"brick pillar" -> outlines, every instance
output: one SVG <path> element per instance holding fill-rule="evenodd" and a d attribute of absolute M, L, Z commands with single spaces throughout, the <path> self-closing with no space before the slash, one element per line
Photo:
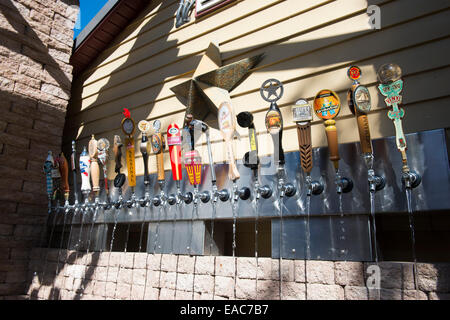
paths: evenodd
<path fill-rule="evenodd" d="M 28 263 L 31 247 L 38 244 L 43 225 L 47 216 L 47 202 L 45 188 L 45 179 L 42 169 L 48 150 L 52 150 L 55 155 L 60 152 L 66 110 L 69 98 L 72 78 L 72 68 L 69 64 L 73 43 L 73 28 L 78 10 L 78 0 L 1 0 L 0 5 L 0 296 L 24 295 L 29 280 L 27 276 Z"/>

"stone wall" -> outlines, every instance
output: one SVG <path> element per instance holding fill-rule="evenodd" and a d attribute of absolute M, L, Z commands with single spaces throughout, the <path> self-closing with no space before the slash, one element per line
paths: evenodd
<path fill-rule="evenodd" d="M 259 299 L 264 300 L 279 300 L 279 259 L 259 258 L 257 272 L 255 258 L 239 258 L 215 256 L 156 255 L 147 253 L 97 252 L 88 254 L 56 249 L 33 249 L 29 275 L 32 279 L 27 298 L 34 299 L 71 299 L 170 300 L 176 299 L 189 300 Z M 366 286 L 368 276 L 367 269 L 370 264 L 359 262 L 347 262 L 282 260 L 283 299 L 306 300 L 365 300 L 369 299 L 404 300 L 421 300 L 450 299 L 450 264 L 418 264 L 417 279 L 417 291 L 414 282 L 413 267 L 412 263 L 380 263 L 381 275 L 381 290 L 369 289 Z"/>
<path fill-rule="evenodd" d="M 1 0 L 0 5 L 0 173 L 1 178 L 0 189 L 0 296 L 20 295 L 25 293 L 27 288 L 26 275 L 31 247 L 37 245 L 47 216 L 47 197 L 45 191 L 45 179 L 42 169 L 48 150 L 52 150 L 55 155 L 60 153 L 66 109 L 70 95 L 72 76 L 72 68 L 69 63 L 73 42 L 73 30 L 78 10 L 78 0 Z"/>

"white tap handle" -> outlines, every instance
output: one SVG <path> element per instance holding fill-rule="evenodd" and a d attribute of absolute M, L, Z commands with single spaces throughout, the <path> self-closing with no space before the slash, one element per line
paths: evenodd
<path fill-rule="evenodd" d="M 80 169 L 82 181 L 81 188 L 82 193 L 86 193 L 91 191 L 90 178 L 90 159 L 89 155 L 81 155 L 80 158 Z"/>

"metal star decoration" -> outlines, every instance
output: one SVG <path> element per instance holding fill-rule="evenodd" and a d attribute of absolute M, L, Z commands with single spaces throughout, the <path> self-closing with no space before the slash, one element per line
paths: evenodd
<path fill-rule="evenodd" d="M 171 89 L 180 100 L 186 105 L 185 122 L 183 128 L 186 124 L 186 116 L 190 114 L 196 119 L 204 121 L 211 114 L 217 119 L 218 106 L 204 93 L 205 85 L 223 89 L 229 92 L 245 79 L 251 69 L 259 63 L 262 59 L 264 54 L 261 54 L 248 58 L 223 66 L 218 44 L 211 43 L 202 58 L 192 78 L 172 88 Z M 211 126 L 217 128 L 217 123 L 212 123 Z"/>

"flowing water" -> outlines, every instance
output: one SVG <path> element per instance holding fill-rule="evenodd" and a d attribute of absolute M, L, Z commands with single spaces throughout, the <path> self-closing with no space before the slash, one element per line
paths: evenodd
<path fill-rule="evenodd" d="M 256 301 L 258 298 L 258 232 L 259 214 L 258 210 L 259 206 L 259 203 L 260 199 L 255 197 L 252 203 L 253 208 L 255 217 L 255 227 L 254 225 L 255 231 L 255 250 L 256 276 L 255 274 L 256 281 L 255 285 L 256 291 L 255 289 Z"/>
<path fill-rule="evenodd" d="M 123 260 L 127 259 L 126 258 L 127 249 L 128 245 L 130 229 L 131 225 L 132 224 L 128 223 L 126 235 L 125 244 L 123 254 Z M 122 262 L 119 262 L 119 266 L 117 271 L 116 278 L 115 292 L 114 296 L 118 295 L 117 294 L 118 281 L 121 268 L 122 268 Z"/>
<path fill-rule="evenodd" d="M 158 217 L 156 229 L 155 233 L 155 237 L 154 244 L 153 253 L 156 254 L 156 250 L 161 248 L 161 246 L 159 242 L 159 232 L 161 217 L 163 209 L 163 205 L 161 204 L 158 209 Z"/>
<path fill-rule="evenodd" d="M 236 241 L 236 233 L 237 215 L 237 203 L 238 201 L 233 198 L 232 201 L 232 208 L 233 222 L 232 233 L 233 231 L 232 246 L 232 256 L 235 257 L 237 244 Z"/>
<path fill-rule="evenodd" d="M 339 222 L 339 229 L 340 237 L 339 235 L 340 243 L 340 249 L 339 254 L 344 261 L 347 261 L 348 254 L 348 250 L 346 247 L 346 236 L 345 219 L 344 215 L 343 206 L 342 193 L 340 193 L 338 198 L 339 206 L 340 221 Z"/>
<path fill-rule="evenodd" d="M 71 221 L 69 234 L 66 249 L 66 253 L 64 261 L 64 265 L 67 265 L 67 261 L 68 261 L 70 247 L 73 230 L 73 226 L 75 222 L 75 219 L 77 215 L 77 212 L 80 212 L 80 210 L 74 209 L 74 212 Z M 64 282 L 64 286 L 65 288 L 65 284 L 68 277 L 66 277 Z M 76 208 L 78 204 L 78 203 L 76 201 L 75 206 Z"/>
<path fill-rule="evenodd" d="M 215 201 L 212 201 L 212 210 L 211 227 L 211 233 L 210 250 L 210 255 L 213 255 L 214 237 L 214 222 L 216 217 L 217 209 L 217 205 Z"/>
<path fill-rule="evenodd" d="M 91 244 L 92 234 L 99 209 L 97 205 L 96 207 L 93 216 L 91 225 L 88 238 L 88 241 L 86 253 L 88 256 L 90 247 Z"/>
<path fill-rule="evenodd" d="M 369 232 L 370 240 L 374 247 L 373 250 L 375 254 L 375 261 L 378 265 L 379 260 L 378 256 L 377 239 L 376 222 L 375 209 L 375 192 L 370 192 L 370 211 L 372 222 L 372 229 L 370 223 L 370 218 L 369 221 Z M 373 257 L 373 252 L 371 252 L 371 257 Z M 372 246 L 370 246 L 370 247 L 372 251 Z"/>
<path fill-rule="evenodd" d="M 306 260 L 310 260 L 311 258 L 311 250 L 310 227 L 310 209 L 311 199 L 311 195 L 307 195 L 306 200 L 306 213 L 305 226 L 306 248 L 305 253 L 306 251 Z"/>
<path fill-rule="evenodd" d="M 59 271 L 59 265 L 60 253 L 62 249 L 63 244 L 64 232 L 66 224 L 67 217 L 69 210 L 65 210 L 63 220 L 63 225 L 61 234 L 60 241 L 57 258 L 57 262 L 55 276 L 55 280 L 58 275 Z M 56 298 L 55 296 L 56 290 L 53 290 L 53 300 L 57 299 Z M 54 282 L 53 284 L 53 289 L 54 287 Z"/>
<path fill-rule="evenodd" d="M 107 268 L 106 273 L 105 290 L 105 294 L 106 292 L 106 288 L 107 282 L 109 278 L 110 256 L 111 257 L 115 235 L 115 233 L 117 225 L 117 218 L 119 213 L 116 212 L 119 210 L 115 209 L 113 210 L 115 211 L 114 218 L 114 224 L 112 232 L 109 250 L 109 254 Z M 106 298 L 106 294 L 105 295 L 105 300 Z"/>
<path fill-rule="evenodd" d="M 53 236 L 57 218 L 60 208 L 59 206 L 59 202 L 58 201 L 56 208 L 57 208 L 54 215 L 53 224 L 51 230 L 47 248 L 46 252 L 46 256 L 42 273 L 42 283 L 44 282 L 44 278 L 48 261 L 48 255 L 50 248 Z"/>
<path fill-rule="evenodd" d="M 75 259 L 76 261 L 78 257 L 78 253 L 79 253 L 81 248 L 81 244 L 82 240 L 81 241 L 82 235 L 84 222 L 87 214 L 90 210 L 91 209 L 87 209 L 87 212 L 85 211 L 82 212 L 82 217 L 81 222 L 79 235 L 78 240 L 76 247 L 76 255 Z"/>
<path fill-rule="evenodd" d="M 171 254 L 174 254 L 175 240 L 175 230 L 177 217 L 177 213 L 180 213 L 181 215 L 181 203 L 177 202 L 176 205 L 176 210 L 174 213 L 174 217 L 172 223 L 172 234 L 171 239 L 172 237 L 171 248 Z"/>
<path fill-rule="evenodd" d="M 283 244 L 283 240 L 282 242 L 283 234 L 283 203 L 281 195 L 279 198 L 279 207 L 280 223 L 280 227 L 279 248 L 279 292 L 280 300 L 284 299 L 283 298 L 282 291 L 283 284 L 282 269 L 282 264 Z"/>
<path fill-rule="evenodd" d="M 232 249 L 232 257 L 235 258 L 236 252 L 237 243 L 236 242 L 236 233 L 237 213 L 237 200 L 235 200 L 235 196 L 234 196 L 237 189 L 237 186 L 235 182 L 233 182 L 233 194 L 231 199 L 232 203 L 233 226 L 232 228 L 233 232 Z M 236 295 L 237 276 L 237 272 L 236 259 L 233 260 L 235 261 L 234 287 L 234 292 Z"/>
<path fill-rule="evenodd" d="M 144 209 L 144 214 L 143 221 L 141 225 L 140 234 L 139 243 L 139 247 L 138 252 L 140 252 L 142 251 L 142 247 L 143 233 L 144 228 L 146 220 L 147 210 L 147 206 L 146 206 L 142 209 Z"/>
<path fill-rule="evenodd" d="M 408 211 L 409 220 L 409 224 L 411 235 L 412 247 L 413 265 L 414 279 L 415 289 L 417 289 L 417 266 L 416 247 L 415 230 L 414 219 L 414 215 L 412 207 L 412 201 L 411 188 L 406 188 L 407 209 Z"/>

